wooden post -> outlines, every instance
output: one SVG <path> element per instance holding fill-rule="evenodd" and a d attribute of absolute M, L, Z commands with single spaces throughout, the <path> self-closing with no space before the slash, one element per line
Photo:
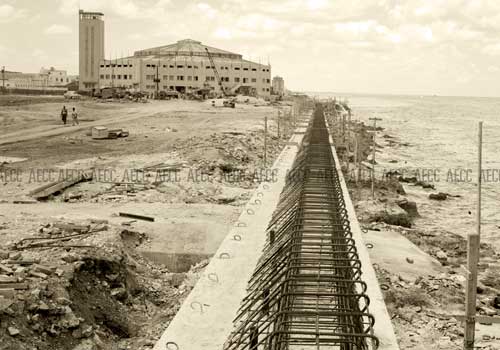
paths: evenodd
<path fill-rule="evenodd" d="M 478 184 L 476 222 L 476 233 L 468 235 L 467 246 L 467 282 L 466 289 L 465 312 L 464 348 L 466 350 L 470 350 L 474 349 L 475 335 L 475 329 L 477 294 L 477 289 L 478 267 L 480 251 L 481 220 L 482 170 L 482 130 L 483 122 L 479 122 L 478 135 Z"/>
<path fill-rule="evenodd" d="M 380 118 L 373 117 L 375 118 L 369 118 L 369 120 L 373 120 L 374 122 L 373 130 L 372 147 L 372 163 L 371 182 L 372 200 L 375 200 L 375 191 L 374 187 L 375 181 L 375 155 L 376 151 L 375 148 L 376 142 L 375 144 L 376 134 L 376 124 L 378 120 L 383 120 Z"/>
<path fill-rule="evenodd" d="M 267 116 L 265 116 L 264 125 L 264 168 L 267 168 Z"/>

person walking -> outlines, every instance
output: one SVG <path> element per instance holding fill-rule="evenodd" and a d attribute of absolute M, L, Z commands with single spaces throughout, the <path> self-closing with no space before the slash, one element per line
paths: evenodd
<path fill-rule="evenodd" d="M 65 106 L 64 105 L 61 111 L 61 118 L 64 125 L 66 125 L 67 120 L 68 112 Z"/>
<path fill-rule="evenodd" d="M 73 107 L 72 114 L 72 126 L 79 125 L 78 118 L 78 113 L 76 111 L 75 107 Z"/>

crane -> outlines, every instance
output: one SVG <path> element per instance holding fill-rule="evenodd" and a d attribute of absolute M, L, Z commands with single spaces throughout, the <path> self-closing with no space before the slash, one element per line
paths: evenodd
<path fill-rule="evenodd" d="M 206 51 L 211 65 L 217 80 L 219 86 L 221 90 L 224 97 L 226 98 L 230 97 L 227 93 L 223 85 L 214 61 L 208 49 L 209 48 L 205 48 Z M 233 100 L 227 100 L 223 101 L 223 107 L 228 107 L 235 108 L 235 101 Z"/>
<path fill-rule="evenodd" d="M 224 97 L 228 97 L 223 85 L 217 69 L 215 65 L 214 61 L 208 49 L 209 48 L 205 48 L 206 51 L 211 65 L 215 75 L 220 88 L 222 92 Z"/>

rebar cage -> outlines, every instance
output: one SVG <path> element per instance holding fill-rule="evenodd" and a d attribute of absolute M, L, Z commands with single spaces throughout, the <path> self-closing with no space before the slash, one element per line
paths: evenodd
<path fill-rule="evenodd" d="M 353 238 L 326 125 L 322 106 L 317 104 L 292 168 L 287 175 L 286 184 L 267 230 L 267 239 L 264 251 L 248 284 L 248 292 L 234 321 L 234 329 L 224 346 L 224 350 L 301 350 L 318 349 L 338 350 L 377 349 L 379 340 L 373 335 L 374 317 L 368 312 L 369 298 L 366 294 L 367 285 L 361 280 L 361 264 Z"/>

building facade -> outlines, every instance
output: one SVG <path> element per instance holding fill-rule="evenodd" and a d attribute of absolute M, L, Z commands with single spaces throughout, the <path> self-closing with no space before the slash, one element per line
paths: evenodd
<path fill-rule="evenodd" d="M 241 55 L 206 46 L 197 40 L 185 39 L 171 45 L 138 51 L 131 57 L 113 60 L 103 60 L 100 65 L 100 87 L 117 87 L 132 88 L 153 93 L 157 91 L 174 91 L 185 93 L 208 87 L 219 93 L 222 92 L 208 54 L 207 49 L 210 53 L 225 91 L 229 93 L 242 93 L 259 96 L 269 96 L 271 91 L 271 67 L 243 59 Z"/>
<path fill-rule="evenodd" d="M 80 9 L 79 14 L 79 86 L 80 90 L 91 91 L 95 90 L 99 88 L 99 69 L 100 63 L 104 58 L 104 23 L 103 14 L 98 12 L 86 12 Z"/>
<path fill-rule="evenodd" d="M 48 86 L 52 86 L 56 87 L 65 86 L 71 82 L 71 78 L 67 75 L 67 71 L 63 70 L 58 70 L 53 67 L 52 67 L 48 69 L 42 67 L 40 71 L 40 75 L 45 76 L 46 76 Z"/>
<path fill-rule="evenodd" d="M 240 93 L 265 97 L 271 94 L 271 66 L 244 60 L 242 55 L 207 46 L 198 41 L 189 39 L 181 40 L 173 44 L 136 51 L 133 56 L 109 60 L 104 58 L 104 22 L 102 13 L 97 13 L 80 11 L 80 41 L 79 88 L 89 92 L 108 87 L 120 87 L 138 90 L 153 94 L 162 91 L 176 91 L 182 93 L 188 93 L 201 89 L 210 89 L 217 93 L 222 93 L 207 50 L 214 62 L 224 90 L 229 93 Z"/>

